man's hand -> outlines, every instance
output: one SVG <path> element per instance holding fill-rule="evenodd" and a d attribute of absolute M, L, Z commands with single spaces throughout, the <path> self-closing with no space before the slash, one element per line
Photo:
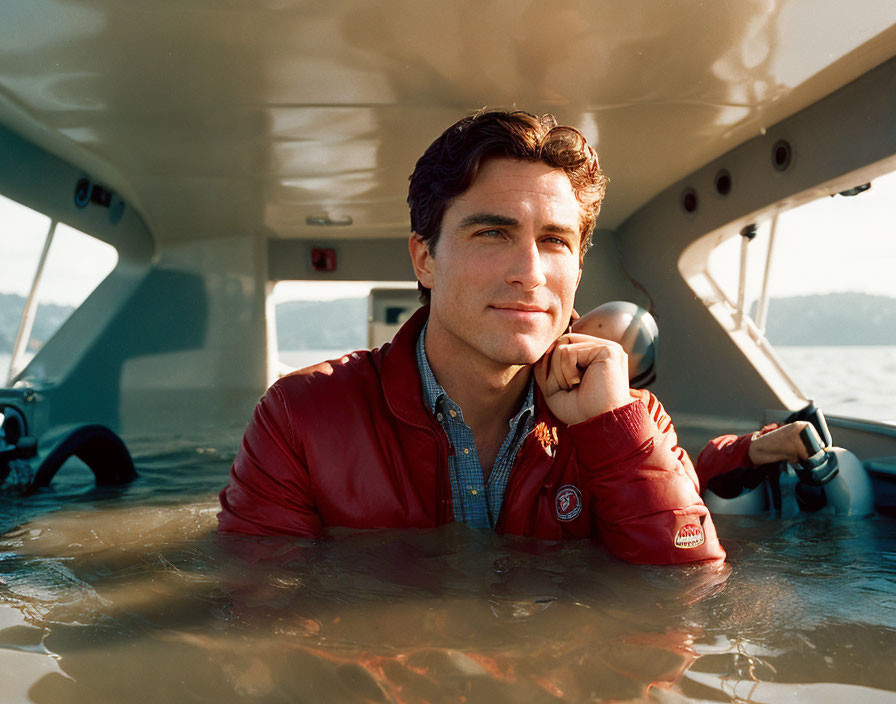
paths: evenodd
<path fill-rule="evenodd" d="M 628 365 L 627 356 L 620 345 L 614 342 L 582 334 L 568 333 L 560 337 L 547 351 L 535 367 L 535 377 L 550 410 L 557 418 L 568 425 L 579 423 L 632 402 L 628 384 Z"/>
<path fill-rule="evenodd" d="M 805 421 L 796 421 L 766 433 L 754 436 L 749 446 L 748 457 L 755 466 L 775 462 L 784 461 L 795 463 L 808 457 L 808 453 L 799 436 L 801 431 L 810 424 Z"/>

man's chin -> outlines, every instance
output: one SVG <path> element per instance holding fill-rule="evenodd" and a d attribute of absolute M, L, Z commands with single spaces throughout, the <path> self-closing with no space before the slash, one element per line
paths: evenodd
<path fill-rule="evenodd" d="M 551 343 L 545 344 L 515 345 L 506 346 L 502 349 L 497 351 L 493 358 L 497 361 L 503 364 L 519 366 L 524 365 L 532 365 L 539 361 Z"/>

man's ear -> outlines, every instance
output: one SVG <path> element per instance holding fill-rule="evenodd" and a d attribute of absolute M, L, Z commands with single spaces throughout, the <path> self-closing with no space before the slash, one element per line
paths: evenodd
<path fill-rule="evenodd" d="M 428 246 L 420 236 L 413 232 L 409 239 L 409 251 L 412 264 L 418 281 L 425 287 L 431 289 L 433 288 L 434 271 L 433 270 L 434 259 L 430 253 Z"/>
<path fill-rule="evenodd" d="M 583 268 L 581 260 L 580 260 L 576 285 L 576 291 L 578 288 L 579 284 L 580 284 L 583 272 Z"/>

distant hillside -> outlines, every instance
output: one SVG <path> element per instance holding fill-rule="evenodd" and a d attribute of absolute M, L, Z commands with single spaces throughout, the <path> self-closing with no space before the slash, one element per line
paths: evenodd
<path fill-rule="evenodd" d="M 68 306 L 53 304 L 39 304 L 36 315 L 29 345 L 31 349 L 39 349 L 58 329 L 74 310 L 73 306 Z M 11 354 L 26 299 L 20 295 L 0 293 L 0 354 Z"/>
<path fill-rule="evenodd" d="M 836 293 L 819 296 L 804 296 L 774 299 L 770 300 L 767 335 L 772 344 L 784 346 L 896 345 L 896 298 L 855 293 Z M 276 309 L 279 349 L 284 350 L 362 348 L 366 346 L 367 298 L 348 298 L 323 302 L 298 301 L 279 304 Z M 11 352 L 25 300 L 22 296 L 0 293 L 0 354 Z M 71 307 L 43 303 L 38 308 L 33 334 L 32 348 L 38 348 L 53 334 L 72 311 Z"/>
<path fill-rule="evenodd" d="M 284 350 L 319 349 L 358 349 L 366 346 L 368 305 L 366 297 L 320 302 L 297 301 L 280 304 L 276 309 L 278 336 L 278 346 Z M 0 354 L 11 354 L 26 298 L 15 294 L 0 293 Z M 39 304 L 29 347 L 38 350 L 61 325 L 73 311 L 73 307 L 53 304 Z"/>
<path fill-rule="evenodd" d="M 833 293 L 825 295 L 789 297 L 770 300 L 766 336 L 773 345 L 788 346 L 892 345 L 896 345 L 896 298 L 858 293 Z"/>
<path fill-rule="evenodd" d="M 770 300 L 767 330 L 767 336 L 774 346 L 896 345 L 896 298 L 858 293 L 833 293 L 828 295 L 779 298 Z M 366 347 L 367 298 L 319 302 L 292 302 L 277 305 L 278 346 L 281 350 L 359 348 Z"/>
<path fill-rule="evenodd" d="M 296 301 L 278 304 L 276 308 L 276 320 L 278 335 L 278 347 L 282 350 L 325 349 L 360 349 L 367 346 L 367 329 L 368 303 L 366 298 L 351 298 L 322 302 Z"/>

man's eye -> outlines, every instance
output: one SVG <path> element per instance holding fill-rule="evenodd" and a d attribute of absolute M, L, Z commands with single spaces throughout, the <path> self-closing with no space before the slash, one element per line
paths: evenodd
<path fill-rule="evenodd" d="M 504 237 L 504 232 L 500 230 L 494 229 L 487 229 L 489 230 L 484 230 L 477 233 L 478 236 L 491 237 Z"/>
<path fill-rule="evenodd" d="M 556 245 L 568 248 L 572 248 L 570 244 L 566 239 L 560 237 L 552 236 L 545 238 L 545 241 L 552 245 Z"/>

